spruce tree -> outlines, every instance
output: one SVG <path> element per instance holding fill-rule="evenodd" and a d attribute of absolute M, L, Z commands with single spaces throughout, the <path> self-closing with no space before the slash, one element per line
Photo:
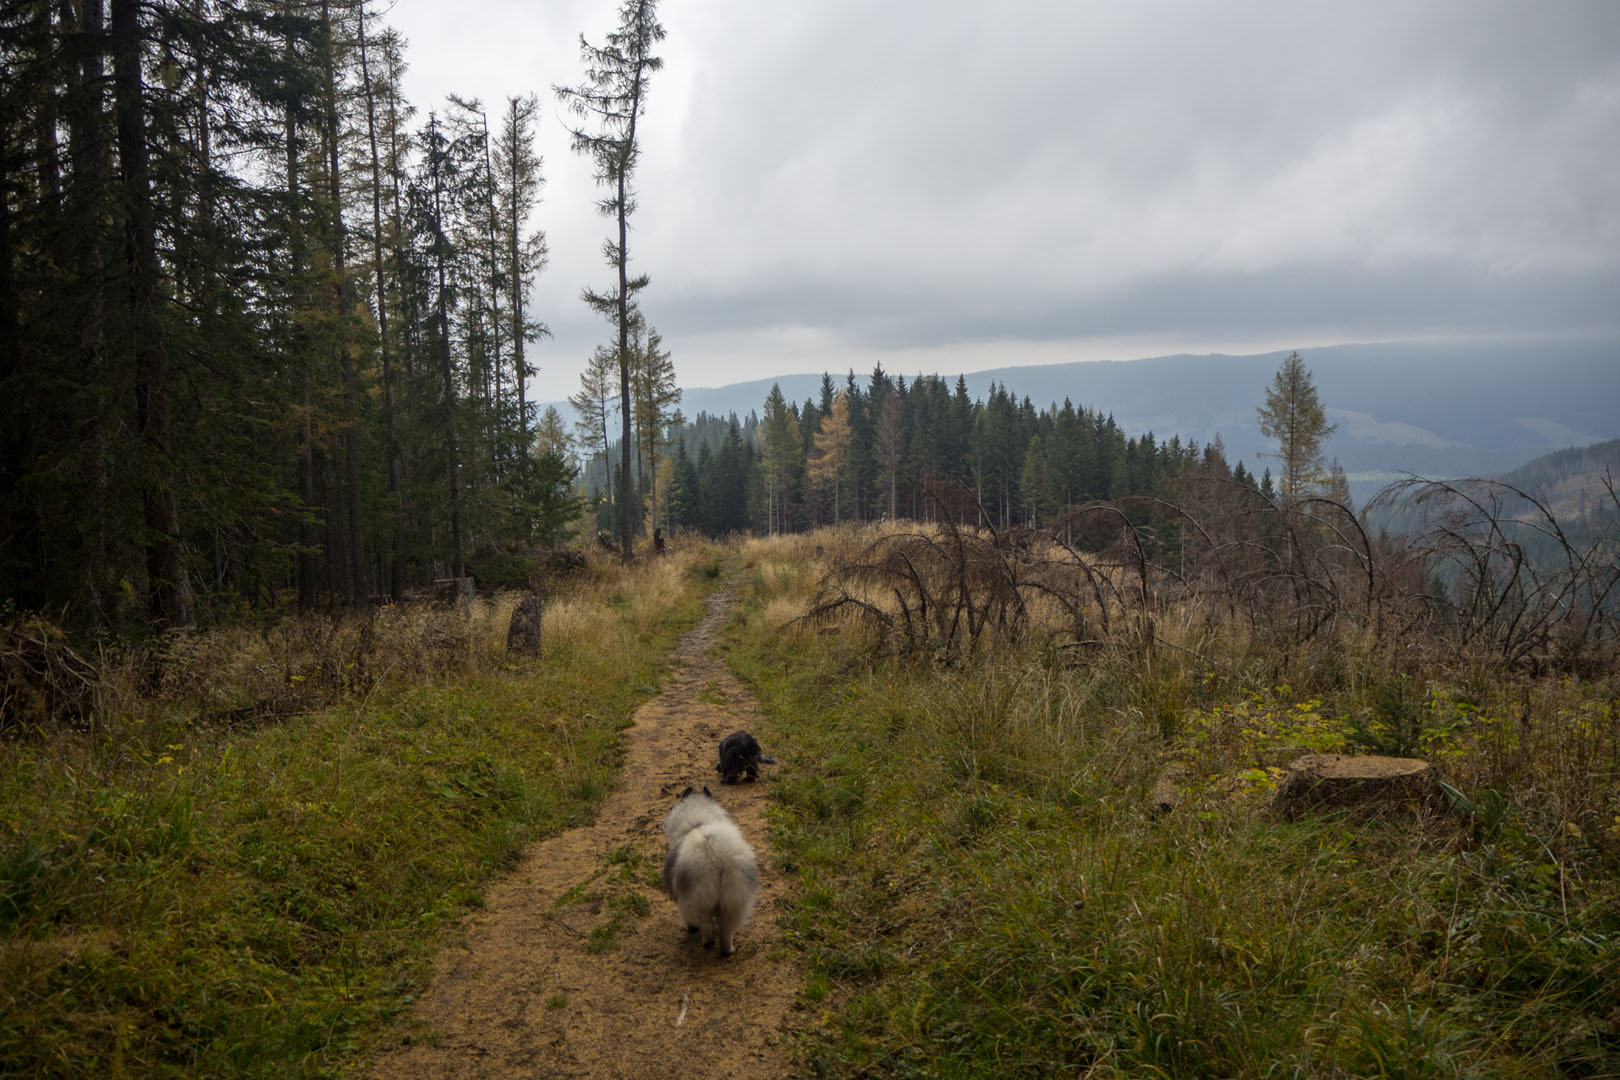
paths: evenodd
<path fill-rule="evenodd" d="M 537 372 L 527 359 L 526 344 L 550 335 L 549 327 L 526 312 L 528 289 L 535 275 L 545 270 L 549 256 L 544 230 L 528 230 L 527 220 L 537 206 L 545 181 L 542 171 L 543 159 L 534 151 L 533 142 L 538 101 L 533 94 L 523 97 L 509 96 L 495 152 L 500 219 L 505 247 L 504 285 L 507 289 L 513 374 L 516 387 L 518 431 L 521 437 L 529 423 L 530 406 L 527 399 L 527 380 Z"/>
<path fill-rule="evenodd" d="M 604 345 L 595 349 L 580 377 L 580 389 L 567 400 L 579 416 L 576 427 L 589 471 L 589 463 L 598 453 L 602 462 L 604 480 L 603 493 L 609 505 L 615 505 L 613 481 L 614 475 L 611 460 L 611 433 L 610 422 L 613 411 L 621 407 L 613 385 L 617 365 L 613 350 Z"/>
<path fill-rule="evenodd" d="M 113 46 L 113 76 L 116 141 L 124 204 L 127 209 L 125 259 L 128 329 L 132 336 L 137 432 L 143 467 L 140 486 L 144 515 L 149 610 L 154 617 L 172 626 L 189 626 L 193 620 L 193 595 L 182 555 L 176 472 L 172 451 L 171 366 L 161 304 L 163 281 L 157 250 L 157 225 L 147 125 L 146 80 L 141 57 L 146 40 L 139 0 L 111 0 L 109 25 Z"/>
<path fill-rule="evenodd" d="M 657 522 L 659 510 L 657 480 L 660 462 L 660 444 L 681 396 L 670 353 L 663 348 L 663 339 L 656 329 L 648 327 L 644 337 L 638 333 L 632 352 L 631 387 L 635 413 L 634 418 L 641 478 L 647 490 L 649 519 Z"/>
<path fill-rule="evenodd" d="M 403 468 L 397 431 L 395 357 L 390 330 L 390 277 L 387 271 L 389 242 L 385 240 L 383 206 L 391 185 L 381 150 L 384 116 L 378 101 L 395 92 L 371 63 L 372 43 L 365 20 L 365 2 L 357 6 L 357 37 L 361 95 L 364 103 L 371 220 L 371 267 L 377 351 L 380 362 L 383 421 L 383 450 L 386 462 L 388 496 L 387 505 L 388 560 L 386 572 L 389 598 L 396 604 L 404 598 L 404 565 L 403 546 L 406 523 Z"/>
<path fill-rule="evenodd" d="M 763 436 L 763 476 L 766 505 L 766 530 L 769 535 L 787 531 L 789 492 L 803 460 L 797 422 L 778 385 L 774 384 L 764 403 Z"/>
<path fill-rule="evenodd" d="M 902 379 L 899 385 L 891 387 L 886 383 L 874 384 L 875 398 L 875 414 L 873 426 L 873 453 L 878 478 L 883 482 L 882 503 L 884 517 L 895 519 L 899 512 L 899 482 L 907 451 L 904 421 L 905 396 L 902 391 L 904 384 Z"/>

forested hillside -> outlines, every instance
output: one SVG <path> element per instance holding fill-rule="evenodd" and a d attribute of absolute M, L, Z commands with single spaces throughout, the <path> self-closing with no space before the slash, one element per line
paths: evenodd
<path fill-rule="evenodd" d="M 178 5 L 92 0 L 79 5 L 6 5 L 0 18 L 0 377 L 6 415 L 0 458 L 0 595 L 86 625 L 183 624 L 242 604 L 313 605 L 391 595 L 516 541 L 543 539 L 572 511 L 571 463 L 534 445 L 528 348 L 546 329 L 525 305 L 526 289 L 546 263 L 545 237 L 533 222 L 541 185 L 534 96 L 484 104 L 468 97 L 416 108 L 400 94 L 404 43 L 357 0 L 249 0 Z"/>
<path fill-rule="evenodd" d="M 1069 401 L 1040 408 L 1005 385 L 992 384 L 985 399 L 970 399 L 964 379 L 892 377 L 879 369 L 864 383 L 850 376 L 840 386 L 824 375 L 818 396 L 794 404 L 773 385 L 761 412 L 721 418 L 700 413 L 693 422 L 673 424 L 657 520 L 660 526 L 695 530 L 712 536 L 745 531 L 769 534 L 807 530 L 822 525 L 900 518 L 928 521 L 944 516 L 996 526 L 1042 524 L 1064 507 L 1093 500 L 1172 494 L 1177 478 L 1192 474 L 1230 477 L 1257 491 L 1273 492 L 1268 468 L 1255 478 L 1241 463 L 1229 469 L 1219 437 L 1203 446 L 1173 434 L 1161 441 L 1152 431 L 1130 435 L 1103 410 Z M 972 502 L 945 507 L 929 494 L 941 477 L 953 480 L 972 495 Z M 598 459 L 586 473 L 596 487 L 603 477 Z M 610 508 L 601 507 L 604 529 Z"/>
<path fill-rule="evenodd" d="M 1445 477 L 1496 475 L 1546 453 L 1620 436 L 1611 402 L 1620 399 L 1620 344 L 1612 340 L 1570 341 L 1551 338 L 1467 343 L 1402 342 L 1301 348 L 1336 431 L 1328 452 L 1341 461 L 1358 502 L 1402 474 Z M 1248 355 L 1163 356 L 1113 362 L 1075 362 L 969 372 L 963 376 L 970 397 L 981 400 L 993 385 L 1006 385 L 1017 399 L 1028 395 L 1039 409 L 1066 399 L 1107 412 L 1126 433 L 1156 432 L 1206 443 L 1221 435 L 1229 463 L 1260 472 L 1273 445 L 1259 432 L 1254 412 L 1262 388 L 1287 351 Z M 681 402 L 689 415 L 757 412 L 774 381 L 766 378 L 717 388 L 685 388 Z M 815 398 L 820 375 L 783 375 L 775 381 L 790 399 Z"/>
<path fill-rule="evenodd" d="M 1601 443 L 1558 451 L 1536 459 L 1500 477 L 1502 482 L 1523 490 L 1543 500 L 1562 519 L 1579 522 L 1601 513 L 1613 514 L 1615 508 L 1609 494 L 1609 484 L 1620 482 L 1620 438 Z"/>

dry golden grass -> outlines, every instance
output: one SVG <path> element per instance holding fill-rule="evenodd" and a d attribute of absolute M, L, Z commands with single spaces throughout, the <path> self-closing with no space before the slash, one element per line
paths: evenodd
<path fill-rule="evenodd" d="M 564 596 L 547 605 L 543 618 L 543 641 L 547 647 L 559 647 L 605 640 L 614 621 L 611 610 L 603 605 L 580 597 Z"/>
<path fill-rule="evenodd" d="M 260 625 L 242 624 L 173 633 L 155 641 L 126 645 L 89 657 L 90 725 L 103 725 L 142 720 L 157 713 L 190 715 L 198 725 L 217 726 L 281 719 L 383 686 L 425 685 L 453 676 L 498 670 L 512 663 L 505 646 L 512 612 L 525 594 L 506 590 L 451 604 L 420 602 L 384 606 L 369 612 L 342 611 L 303 614 Z M 543 649 L 612 650 L 655 628 L 693 595 L 693 577 L 718 575 L 721 549 L 705 543 L 686 543 L 660 557 L 644 556 L 627 567 L 612 552 L 588 551 L 582 570 L 552 583 L 542 622 Z"/>
<path fill-rule="evenodd" d="M 766 625 L 780 629 L 799 619 L 812 602 L 820 581 L 829 570 L 835 557 L 829 548 L 842 555 L 851 543 L 846 534 L 829 533 L 791 534 L 746 539 L 740 546 L 740 553 L 754 599 L 763 606 Z"/>

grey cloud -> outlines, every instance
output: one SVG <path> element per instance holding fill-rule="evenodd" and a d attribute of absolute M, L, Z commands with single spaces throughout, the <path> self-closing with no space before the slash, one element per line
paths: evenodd
<path fill-rule="evenodd" d="M 1082 292 L 999 290 L 990 285 L 975 291 L 930 292 L 873 284 L 796 278 L 736 292 L 703 295 L 671 290 L 662 303 L 665 329 L 694 334 L 789 326 L 825 326 L 847 340 L 887 348 L 946 345 L 963 341 L 1049 341 L 1162 332 L 1181 338 L 1207 331 L 1222 341 L 1233 337 L 1334 332 L 1349 340 L 1467 331 L 1471 333 L 1593 333 L 1612 328 L 1613 297 L 1620 295 L 1620 274 L 1595 277 L 1573 274 L 1497 275 L 1454 263 L 1420 262 L 1392 271 L 1372 272 L 1353 267 L 1301 265 L 1250 273 L 1207 275 L 1172 271 L 1132 281 L 1107 290 Z"/>
<path fill-rule="evenodd" d="M 1119 334 L 1282 336 L 1299 328 L 1363 339 L 1434 333 L 1620 332 L 1620 136 L 1620 3 L 1586 0 L 1530 5 L 1504 0 L 1313 2 L 964 3 L 957 0 L 786 5 L 720 1 L 664 5 L 666 69 L 653 84 L 633 255 L 653 280 L 643 302 L 691 381 L 714 384 L 726 374 L 703 370 L 702 340 L 805 328 L 851 348 L 925 349 L 982 340 L 1046 342 Z M 544 147 L 553 180 L 544 212 L 554 255 L 541 298 L 555 312 L 576 303 L 580 286 L 606 280 L 585 172 L 555 130 Z M 563 26 L 536 5 L 504 7 L 503 39 L 599 38 L 612 20 L 608 9 L 574 7 Z M 555 355 L 583 358 L 601 329 L 585 318 L 554 314 Z M 453 90 L 480 94 L 476 59 Z M 545 83 L 570 81 L 570 71 L 547 71 Z"/>

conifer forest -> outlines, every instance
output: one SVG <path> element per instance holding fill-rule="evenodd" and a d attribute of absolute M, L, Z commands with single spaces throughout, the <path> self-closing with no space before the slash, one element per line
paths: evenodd
<path fill-rule="evenodd" d="M 8 3 L 1 24 L 0 372 L 6 407 L 0 513 L 6 528 L 0 590 L 21 610 L 50 610 L 77 626 L 189 625 L 252 609 L 302 610 L 391 599 L 442 576 L 498 580 L 569 536 L 793 531 L 843 522 L 954 514 L 994 525 L 1034 521 L 1078 500 L 1155 493 L 1184 470 L 1224 467 L 1219 449 L 1128 434 L 1092 407 L 1021 400 L 1003 385 L 979 401 L 937 376 L 825 378 L 819 399 L 788 403 L 776 392 L 746 418 L 682 417 L 671 352 L 638 309 L 645 277 L 628 282 L 623 342 L 604 344 L 575 394 L 536 378 L 547 326 L 526 295 L 547 264 L 539 96 L 413 104 L 400 91 L 407 46 L 370 5 L 349 0 L 204 0 L 179 5 L 93 0 L 80 4 Z M 980 505 L 949 510 L 924 497 L 925 477 L 954 477 Z M 626 418 L 616 375 L 625 352 L 634 404 Z M 574 424 L 534 401 L 569 395 Z M 546 214 L 590 214 L 592 207 L 545 206 Z M 584 127 L 574 148 L 601 152 Z"/>
<path fill-rule="evenodd" d="M 701 414 L 693 423 L 675 425 L 664 521 L 713 536 L 734 532 L 784 533 L 843 523 L 903 519 L 989 526 L 1044 525 L 1066 507 L 1091 501 L 1171 494 L 1178 478 L 1200 476 L 1238 481 L 1244 490 L 1276 494 L 1269 471 L 1256 478 L 1240 463 L 1231 468 L 1218 439 L 1204 447 L 1173 435 L 1160 442 L 1153 433 L 1127 434 L 1106 412 L 1070 401 L 1040 407 L 1003 385 L 993 385 L 984 399 L 971 399 L 964 378 L 890 376 L 879 368 L 868 379 L 823 377 L 820 396 L 795 405 L 773 388 L 760 413 L 722 419 Z M 942 496 L 942 482 L 954 493 Z"/>
<path fill-rule="evenodd" d="M 366 4 L 345 0 L 231 0 L 173 4 L 89 0 L 77 4 L 7 3 L 0 18 L 0 377 L 6 398 L 0 512 L 6 532 L 0 590 L 21 608 L 59 611 L 77 625 L 189 624 L 250 606 L 310 607 L 392 596 L 432 576 L 461 575 L 475 554 L 550 536 L 571 511 L 571 464 L 533 447 L 534 407 L 525 397 L 544 323 L 525 306 L 525 292 L 548 258 L 536 215 L 542 185 L 534 98 L 447 101 L 422 110 L 402 98 L 403 44 Z"/>

